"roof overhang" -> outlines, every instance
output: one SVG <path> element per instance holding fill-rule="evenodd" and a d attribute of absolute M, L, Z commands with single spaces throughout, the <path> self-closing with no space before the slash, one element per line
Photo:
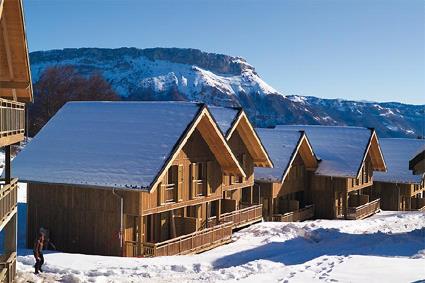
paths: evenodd
<path fill-rule="evenodd" d="M 244 111 L 241 109 L 238 114 L 237 117 L 233 123 L 231 128 L 226 135 L 226 139 L 230 140 L 233 134 L 237 131 L 241 137 L 245 144 L 247 148 L 249 153 L 253 159 L 255 167 L 265 167 L 272 168 L 273 164 L 266 150 Z"/>
<path fill-rule="evenodd" d="M 172 153 L 169 158 L 155 178 L 150 187 L 150 191 L 153 192 L 167 172 L 173 162 L 177 157 L 179 153 L 187 142 L 189 138 L 196 129 L 198 130 L 219 163 L 224 173 L 233 175 L 246 177 L 245 173 L 239 164 L 236 158 L 233 154 L 224 137 L 206 106 L 204 105 L 199 112 L 195 119 L 182 136 L 174 148 Z"/>
<path fill-rule="evenodd" d="M 290 162 L 289 162 L 287 167 L 283 173 L 281 180 L 282 185 L 283 184 L 298 153 L 299 153 L 305 165 L 307 171 L 314 171 L 317 169 L 318 165 L 318 160 L 309 141 L 307 136 L 304 131 L 301 131 L 302 133 L 296 147 L 292 153 Z"/>
<path fill-rule="evenodd" d="M 384 158 L 379 142 L 375 129 L 371 129 L 371 136 L 370 136 L 368 144 L 363 156 L 362 162 L 359 167 L 357 174 L 358 179 L 361 175 L 362 167 L 368 155 L 370 156 L 373 168 L 373 171 L 386 172 L 387 170 L 386 164 Z"/>
<path fill-rule="evenodd" d="M 22 2 L 21 0 L 0 0 L 0 97 L 23 102 L 28 102 L 32 101 L 32 85 L 26 35 Z"/>
<path fill-rule="evenodd" d="M 425 172 L 425 149 L 424 149 L 415 156 L 409 161 L 409 170 L 412 170 L 414 174 L 420 174 Z"/>

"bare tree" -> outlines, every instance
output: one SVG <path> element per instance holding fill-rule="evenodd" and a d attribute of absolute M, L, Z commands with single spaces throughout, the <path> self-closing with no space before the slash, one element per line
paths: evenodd
<path fill-rule="evenodd" d="M 73 66 L 58 66 L 46 69 L 42 74 L 39 80 L 34 86 L 34 103 L 29 108 L 29 135 L 34 136 L 63 105 L 69 101 L 108 101 L 119 100 L 119 97 L 108 82 L 99 74 L 94 74 L 88 77 L 85 77 L 79 74 Z"/>

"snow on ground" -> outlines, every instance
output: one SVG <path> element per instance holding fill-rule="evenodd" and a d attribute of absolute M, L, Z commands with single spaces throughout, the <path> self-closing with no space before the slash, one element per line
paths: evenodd
<path fill-rule="evenodd" d="M 366 220 L 351 221 L 335 220 L 320 220 L 297 223 L 279 223 L 265 222 L 253 225 L 234 234 L 232 243 L 197 255 L 150 258 L 127 258 L 96 256 L 52 252 L 45 254 L 46 263 L 43 275 L 35 276 L 33 272 L 34 261 L 31 250 L 20 248 L 17 265 L 18 275 L 17 282 L 188 282 L 323 282 L 399 282 L 418 282 L 425 279 L 425 214 L 420 212 L 382 212 Z M 20 205 L 20 217 L 25 218 L 25 204 Z M 25 233 L 19 230 L 19 237 L 25 237 Z M 19 242 L 23 248 L 23 241 L 19 238 Z M 20 227 L 26 219 L 22 219 Z"/>

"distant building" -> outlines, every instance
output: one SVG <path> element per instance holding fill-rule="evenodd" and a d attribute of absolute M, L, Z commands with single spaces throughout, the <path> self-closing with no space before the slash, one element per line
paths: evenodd
<path fill-rule="evenodd" d="M 0 282 L 12 282 L 16 274 L 17 224 L 17 178 L 12 178 L 11 161 L 11 145 L 16 144 L 24 139 L 25 127 L 25 102 L 32 102 L 32 87 L 29 66 L 28 53 L 22 4 L 21 0 L 0 0 L 0 146 L 5 154 L 5 162 L 3 170 L 3 178 L 0 182 L 0 231 L 3 237 L 3 246 L 0 247 Z"/>
<path fill-rule="evenodd" d="M 420 155 L 419 151 L 422 150 L 425 144 L 425 140 L 419 139 L 395 139 L 385 138 L 380 140 L 382 149 L 388 168 L 387 172 L 380 172 L 375 174 L 374 179 L 374 184 L 375 192 L 381 199 L 381 205 L 383 209 L 397 211 L 402 210 L 425 210 L 424 187 L 424 174 L 419 172 L 415 175 L 413 171 L 409 169 L 409 161 Z"/>
<path fill-rule="evenodd" d="M 223 173 L 241 178 L 246 176 L 206 106 L 199 104 L 179 102 L 75 102 L 66 104 L 15 159 L 16 172 L 22 175 L 22 180 L 28 182 L 28 244 L 32 240 L 34 232 L 43 227 L 49 230 L 51 239 L 60 251 L 105 255 L 148 256 L 180 254 L 202 251 L 229 241 L 232 230 L 232 222 L 211 226 L 208 219 L 213 215 L 220 219 L 220 205 L 214 204 L 223 197 Z"/>
<path fill-rule="evenodd" d="M 385 171 L 386 167 L 375 130 L 371 129 L 355 127 L 321 126 L 277 126 L 275 130 L 289 130 L 304 131 L 307 136 L 313 150 L 319 161 L 317 168 L 312 175 L 305 201 L 314 205 L 316 218 L 330 218 L 360 219 L 373 214 L 380 209 L 379 198 L 374 199 L 372 192 L 373 177 L 374 171 Z"/>

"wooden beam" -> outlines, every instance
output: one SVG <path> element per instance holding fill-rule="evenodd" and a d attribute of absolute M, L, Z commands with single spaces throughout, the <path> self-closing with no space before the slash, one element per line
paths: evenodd
<path fill-rule="evenodd" d="M 25 82 L 11 81 L 0 81 L 0 88 L 13 89 L 27 89 L 30 85 L 31 84 L 27 81 Z"/>
<path fill-rule="evenodd" d="M 0 21 L 2 17 L 2 16 L 4 0 L 0 0 Z"/>
<path fill-rule="evenodd" d="M 10 184 L 11 180 L 11 146 L 9 145 L 8 144 L 5 148 L 5 170 L 4 168 L 5 176 L 5 182 L 6 184 Z"/>
<path fill-rule="evenodd" d="M 9 72 L 9 78 L 10 78 L 12 82 L 14 78 L 14 74 L 12 62 L 10 45 L 9 40 L 6 23 L 6 19 L 4 16 L 3 19 L 1 21 L 1 27 L 3 31 L 4 44 L 5 48 L 6 56 Z M 17 100 L 17 96 L 16 91 L 15 89 L 12 89 L 12 92 L 13 100 Z"/>

